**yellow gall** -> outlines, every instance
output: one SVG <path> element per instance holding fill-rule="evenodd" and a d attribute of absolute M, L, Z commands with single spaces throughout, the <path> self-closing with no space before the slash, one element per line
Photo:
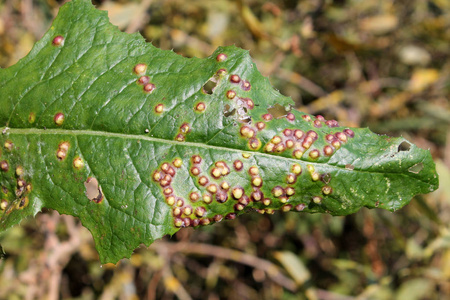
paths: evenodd
<path fill-rule="evenodd" d="M 347 135 L 346 135 L 342 132 L 338 132 L 336 133 L 335 134 L 336 138 L 340 140 L 340 141 L 345 143 L 346 141 L 347 143 Z"/>
<path fill-rule="evenodd" d="M 221 168 L 213 168 L 211 171 L 211 175 L 216 179 L 218 179 L 222 174 L 221 170 L 219 169 Z"/>
<path fill-rule="evenodd" d="M 225 176 L 230 173 L 230 171 L 228 167 L 226 166 L 222 168 L 221 169 L 221 175 L 224 176 Z"/>
<path fill-rule="evenodd" d="M 248 171 L 250 175 L 255 176 L 259 174 L 259 169 L 257 168 L 259 167 L 253 166 L 249 168 L 249 171 Z"/>
<path fill-rule="evenodd" d="M 243 165 L 242 161 L 238 160 L 235 160 L 233 163 L 233 165 L 236 171 L 238 171 L 242 170 L 243 166 Z"/>
<path fill-rule="evenodd" d="M 175 138 L 176 141 L 181 142 L 185 141 L 185 136 L 182 134 L 177 134 Z"/>
<path fill-rule="evenodd" d="M 2 210 L 2 211 L 6 209 L 8 204 L 8 201 L 5 199 L 1 199 L 0 202 L 0 210 Z"/>
<path fill-rule="evenodd" d="M 249 91 L 251 89 L 251 85 L 249 81 L 245 80 L 243 81 L 242 82 L 242 89 L 245 91 Z"/>
<path fill-rule="evenodd" d="M 291 210 L 292 209 L 292 205 L 291 204 L 287 204 L 283 206 L 282 206 L 281 210 L 284 212 L 287 212 Z"/>
<path fill-rule="evenodd" d="M 302 147 L 306 149 L 309 149 L 313 143 L 313 138 L 309 136 L 306 136 L 306 137 L 302 143 Z"/>
<path fill-rule="evenodd" d="M 6 140 L 4 144 L 5 149 L 8 151 L 12 151 L 14 145 L 12 141 L 8 140 Z"/>
<path fill-rule="evenodd" d="M 279 199 L 280 203 L 286 203 L 288 200 L 289 199 L 285 196 L 281 196 Z"/>
<path fill-rule="evenodd" d="M 280 136 L 274 136 L 271 141 L 272 143 L 276 145 L 280 143 L 282 140 Z"/>
<path fill-rule="evenodd" d="M 312 201 L 316 204 L 321 204 L 322 202 L 322 198 L 318 196 L 314 196 L 312 199 Z"/>
<path fill-rule="evenodd" d="M 154 172 L 152 177 L 154 181 L 160 181 L 162 176 L 161 176 L 160 172 L 156 172 L 158 171 Z"/>
<path fill-rule="evenodd" d="M 243 196 L 244 192 L 244 189 L 241 187 L 237 187 L 233 189 L 232 192 L 233 197 L 238 200 L 239 199 Z"/>
<path fill-rule="evenodd" d="M 308 131 L 307 136 L 311 137 L 314 141 L 315 140 L 318 138 L 318 134 L 314 131 Z"/>
<path fill-rule="evenodd" d="M 310 150 L 309 157 L 312 159 L 316 159 L 320 157 L 320 153 L 319 150 L 315 149 L 311 151 Z"/>
<path fill-rule="evenodd" d="M 183 213 L 187 216 L 191 215 L 192 213 L 192 208 L 190 206 L 186 206 L 183 210 Z"/>
<path fill-rule="evenodd" d="M 193 155 L 191 158 L 192 163 L 197 164 L 201 163 L 202 160 L 200 156 L 198 155 Z"/>
<path fill-rule="evenodd" d="M 174 196 L 170 196 L 166 198 L 166 202 L 169 206 L 173 206 L 175 203 L 175 198 Z"/>
<path fill-rule="evenodd" d="M 248 143 L 249 144 L 249 148 L 253 150 L 256 150 L 260 148 L 261 147 L 261 143 L 259 139 L 255 138 L 251 138 Z"/>
<path fill-rule="evenodd" d="M 56 154 L 56 155 L 59 160 L 61 160 L 65 159 L 67 152 L 60 150 L 58 150 Z"/>
<path fill-rule="evenodd" d="M 174 226 L 178 228 L 179 228 L 183 227 L 184 223 L 182 219 L 178 218 L 175 218 L 174 221 Z"/>
<path fill-rule="evenodd" d="M 206 212 L 206 209 L 203 207 L 197 207 L 195 210 L 195 215 L 198 217 L 203 217 Z"/>
<path fill-rule="evenodd" d="M 307 169 L 309 173 L 313 173 L 315 170 L 314 166 L 309 164 L 307 165 Z"/>
<path fill-rule="evenodd" d="M 271 203 L 271 199 L 267 198 L 266 198 L 262 201 L 265 206 L 269 206 Z"/>
<path fill-rule="evenodd" d="M 230 186 L 227 182 L 224 182 L 226 181 L 222 182 L 220 186 L 221 186 L 222 189 L 226 191 L 227 190 L 231 187 Z"/>
<path fill-rule="evenodd" d="M 257 122 L 256 125 L 256 126 L 259 131 L 263 130 L 266 126 L 265 123 L 261 122 Z"/>
<path fill-rule="evenodd" d="M 294 188 L 290 187 L 287 187 L 286 190 L 286 194 L 287 196 L 291 196 L 295 194 L 295 192 Z"/>
<path fill-rule="evenodd" d="M 263 195 L 261 191 L 258 190 L 251 193 L 251 198 L 255 201 L 260 201 L 262 199 Z"/>
<path fill-rule="evenodd" d="M 297 149 L 293 151 L 293 156 L 298 159 L 300 159 L 303 155 L 303 151 L 299 150 L 301 149 Z"/>
<path fill-rule="evenodd" d="M 272 143 L 268 143 L 267 145 L 266 143 L 265 150 L 267 152 L 273 152 L 275 147 L 276 146 Z"/>
<path fill-rule="evenodd" d="M 191 129 L 189 125 L 190 124 L 184 123 L 180 126 L 180 132 L 184 134 L 185 134 L 189 132 L 190 132 Z"/>
<path fill-rule="evenodd" d="M 198 179 L 198 183 L 202 186 L 205 186 L 209 181 L 207 177 L 206 176 L 202 176 Z"/>
<path fill-rule="evenodd" d="M 207 204 L 210 204 L 212 201 L 213 200 L 210 194 L 204 194 L 202 197 L 203 201 Z"/>
<path fill-rule="evenodd" d="M 272 189 L 272 193 L 274 196 L 275 197 L 281 197 L 284 193 L 284 189 L 282 188 L 283 187 L 277 186 Z"/>
<path fill-rule="evenodd" d="M 327 156 L 331 156 L 333 153 L 333 148 L 331 146 L 327 145 L 323 148 L 324 155 Z"/>
<path fill-rule="evenodd" d="M 200 169 L 197 167 L 192 167 L 190 170 L 192 175 L 197 176 L 200 174 Z"/>
<path fill-rule="evenodd" d="M 331 143 L 331 144 L 335 149 L 339 149 L 341 146 L 341 145 L 340 141 L 337 140 L 333 140 Z"/>
<path fill-rule="evenodd" d="M 165 173 L 166 172 L 168 171 L 170 167 L 168 163 L 166 162 L 161 165 L 161 171 L 162 169 Z"/>
<path fill-rule="evenodd" d="M 135 74 L 139 75 L 143 75 L 146 71 L 147 69 L 147 65 L 142 63 L 138 63 L 140 64 L 136 64 L 133 70 Z"/>
<path fill-rule="evenodd" d="M 160 113 L 162 113 L 164 109 L 164 105 L 162 104 L 157 104 L 154 109 L 155 112 L 159 114 Z"/>
<path fill-rule="evenodd" d="M 238 203 L 234 205 L 234 209 L 237 211 L 242 211 L 245 207 L 245 206 L 239 203 Z"/>
<path fill-rule="evenodd" d="M 277 145 L 275 149 L 275 151 L 279 153 L 283 152 L 286 148 L 284 145 L 284 144 L 281 143 Z"/>
<path fill-rule="evenodd" d="M 286 182 L 289 184 L 291 184 L 295 183 L 297 179 L 295 175 L 293 174 L 288 174 L 286 178 Z"/>
<path fill-rule="evenodd" d="M 200 102 L 195 106 L 195 110 L 199 112 L 203 112 L 206 108 L 206 104 L 204 102 Z"/>
<path fill-rule="evenodd" d="M 301 130 L 294 130 L 294 137 L 299 140 L 300 139 L 304 136 L 304 132 Z"/>
<path fill-rule="evenodd" d="M 243 126 L 242 128 L 241 126 L 240 132 L 241 136 L 248 138 L 252 138 L 255 134 L 254 130 L 252 129 L 248 126 Z"/>
<path fill-rule="evenodd" d="M 73 161 L 73 167 L 77 170 L 79 170 L 83 168 L 84 166 L 85 165 L 83 159 L 79 157 L 75 157 Z"/>
<path fill-rule="evenodd" d="M 246 159 L 250 158 L 251 156 L 251 154 L 247 153 L 243 152 L 245 153 L 242 153 L 242 157 Z"/>
<path fill-rule="evenodd" d="M 256 187 L 260 187 L 262 185 L 262 181 L 263 182 L 261 177 L 254 177 L 252 180 L 252 185 Z"/>
<path fill-rule="evenodd" d="M 328 195 L 332 193 L 332 189 L 331 186 L 326 185 L 326 187 L 325 185 L 322 189 L 322 193 L 325 195 Z"/>
<path fill-rule="evenodd" d="M 215 184 L 210 184 L 207 188 L 207 189 L 210 193 L 214 194 L 216 193 L 218 188 L 217 187 Z"/>
<path fill-rule="evenodd" d="M 318 172 L 315 172 L 311 173 L 311 178 L 313 181 L 317 181 L 320 180 L 320 174 Z"/>
<path fill-rule="evenodd" d="M 286 146 L 289 150 L 290 149 L 294 147 L 294 141 L 290 139 L 289 138 L 286 142 Z"/>
<path fill-rule="evenodd" d="M 193 192 L 191 193 L 190 193 L 189 197 L 192 202 L 195 202 L 199 200 L 200 198 L 199 194 L 197 192 Z"/>
<path fill-rule="evenodd" d="M 176 201 L 176 206 L 178 207 L 182 207 L 184 204 L 184 200 L 180 198 L 179 197 Z"/>
<path fill-rule="evenodd" d="M 182 165 L 182 160 L 179 158 L 175 158 L 177 159 L 174 159 L 172 163 L 176 168 L 180 168 Z"/>
<path fill-rule="evenodd" d="M 22 177 L 24 174 L 24 170 L 22 166 L 19 166 L 17 167 L 15 172 L 18 177 Z"/>
<path fill-rule="evenodd" d="M 297 175 L 301 174 L 302 170 L 301 166 L 298 164 L 293 164 L 291 168 L 291 171 L 296 175 Z"/>
<path fill-rule="evenodd" d="M 231 100 L 232 98 L 233 100 L 236 96 L 236 92 L 232 90 L 228 90 L 226 93 L 226 97 Z"/>
<path fill-rule="evenodd" d="M 173 193 L 173 189 L 170 187 L 166 187 L 168 188 L 165 188 L 163 192 L 165 195 L 169 195 Z"/>

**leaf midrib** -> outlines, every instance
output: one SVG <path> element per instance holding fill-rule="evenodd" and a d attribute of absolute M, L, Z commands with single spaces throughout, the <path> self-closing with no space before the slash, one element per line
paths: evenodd
<path fill-rule="evenodd" d="M 229 151 L 241 154 L 243 153 L 247 153 L 251 155 L 257 155 L 261 157 L 266 157 L 272 159 L 282 159 L 294 163 L 298 163 L 300 162 L 317 166 L 321 166 L 326 165 L 340 170 L 349 171 L 349 170 L 341 166 L 324 163 L 320 163 L 290 158 L 282 156 L 276 156 L 262 152 L 251 152 L 243 150 L 218 146 L 195 142 L 186 142 L 188 141 L 180 142 L 174 141 L 142 135 L 134 135 L 121 133 L 107 132 L 103 131 L 83 130 L 53 129 L 23 128 L 18 128 L 0 127 L 0 131 L 4 134 L 12 133 L 15 134 L 23 134 L 28 135 L 32 134 L 41 135 L 60 135 L 64 134 L 66 135 L 83 136 L 81 135 L 119 138 L 137 140 L 143 140 L 151 142 L 167 144 L 177 146 L 183 146 L 201 148 L 212 150 Z M 350 171 L 355 172 L 373 174 L 394 174 L 408 176 L 404 174 L 396 172 L 386 172 L 386 170 L 377 172 L 371 171 L 367 171 L 356 168 Z"/>

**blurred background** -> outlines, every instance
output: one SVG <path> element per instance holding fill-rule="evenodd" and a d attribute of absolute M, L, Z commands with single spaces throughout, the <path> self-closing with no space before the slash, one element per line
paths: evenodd
<path fill-rule="evenodd" d="M 450 299 L 450 0 L 305 0 L 301 1 L 279 0 L 265 1 L 253 0 L 219 1 L 197 0 L 144 0 L 140 1 L 92 1 L 99 9 L 108 10 L 111 22 L 126 32 L 140 32 L 146 40 L 163 49 L 171 49 L 186 57 L 207 57 L 220 45 L 235 45 L 249 50 L 261 73 L 269 77 L 275 88 L 295 101 L 296 109 L 338 120 L 345 126 L 368 127 L 378 133 L 404 137 L 433 154 L 440 177 L 441 188 L 435 192 L 414 198 L 408 206 L 396 212 L 363 209 L 354 215 L 343 217 L 294 213 L 276 213 L 272 215 L 247 214 L 233 221 L 226 221 L 200 229 L 182 229 L 177 234 L 136 250 L 130 260 L 122 260 L 116 265 L 100 265 L 90 233 L 74 218 L 47 211 L 13 228 L 0 237 L 0 299 L 338 299 Z M 64 1 L 48 0 L 0 0 L 0 67 L 8 67 L 27 54 L 35 42 L 45 33 Z"/>

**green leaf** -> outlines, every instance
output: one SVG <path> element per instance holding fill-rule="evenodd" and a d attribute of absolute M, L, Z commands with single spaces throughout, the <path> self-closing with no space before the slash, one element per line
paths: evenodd
<path fill-rule="evenodd" d="M 75 0 L 62 7 L 51 28 L 26 57 L 10 68 L 0 70 L 0 123 L 2 127 L 0 167 L 1 194 L 0 229 L 4 231 L 27 216 L 34 215 L 45 207 L 78 217 L 93 235 L 102 263 L 116 262 L 123 257 L 128 257 L 140 243 L 148 245 L 165 235 L 175 233 L 180 227 L 206 225 L 253 210 L 263 213 L 272 213 L 276 210 L 330 213 L 334 215 L 348 215 L 363 207 L 379 207 L 394 211 L 407 204 L 414 195 L 436 190 L 438 179 L 430 153 L 407 142 L 403 139 L 376 135 L 368 130 L 339 127 L 336 121 L 328 121 L 293 110 L 281 117 L 273 118 L 267 110 L 278 105 L 289 110 L 293 100 L 279 94 L 257 70 L 246 51 L 233 47 L 219 47 L 208 59 L 184 58 L 170 51 L 163 51 L 145 42 L 139 34 L 127 35 L 109 23 L 106 12 L 97 11 L 88 0 Z"/>

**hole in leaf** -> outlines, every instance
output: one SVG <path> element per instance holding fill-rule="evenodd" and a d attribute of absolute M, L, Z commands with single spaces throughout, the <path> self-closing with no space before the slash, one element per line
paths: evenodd
<path fill-rule="evenodd" d="M 398 148 L 398 152 L 405 151 L 409 151 L 411 147 L 411 144 L 405 141 L 404 141 L 400 144 L 399 144 Z"/>
<path fill-rule="evenodd" d="M 267 109 L 269 114 L 270 114 L 275 118 L 280 118 L 286 116 L 287 114 L 291 109 L 290 107 L 287 111 L 286 108 L 279 104 L 277 104 Z"/>
<path fill-rule="evenodd" d="M 329 183 L 331 180 L 331 175 L 330 173 L 326 173 L 322 175 L 322 180 L 325 184 L 329 184 Z"/>
<path fill-rule="evenodd" d="M 236 109 L 235 108 L 231 109 L 231 106 L 227 104 L 226 104 L 224 108 L 224 116 L 227 117 L 234 115 L 236 113 Z"/>
<path fill-rule="evenodd" d="M 217 83 L 214 78 L 211 78 L 209 81 L 204 84 L 202 88 L 203 92 L 210 95 L 212 94 L 214 90 L 217 85 Z"/>
<path fill-rule="evenodd" d="M 416 164 L 409 168 L 408 171 L 412 173 L 417 174 L 424 168 L 423 163 L 420 163 Z"/>

